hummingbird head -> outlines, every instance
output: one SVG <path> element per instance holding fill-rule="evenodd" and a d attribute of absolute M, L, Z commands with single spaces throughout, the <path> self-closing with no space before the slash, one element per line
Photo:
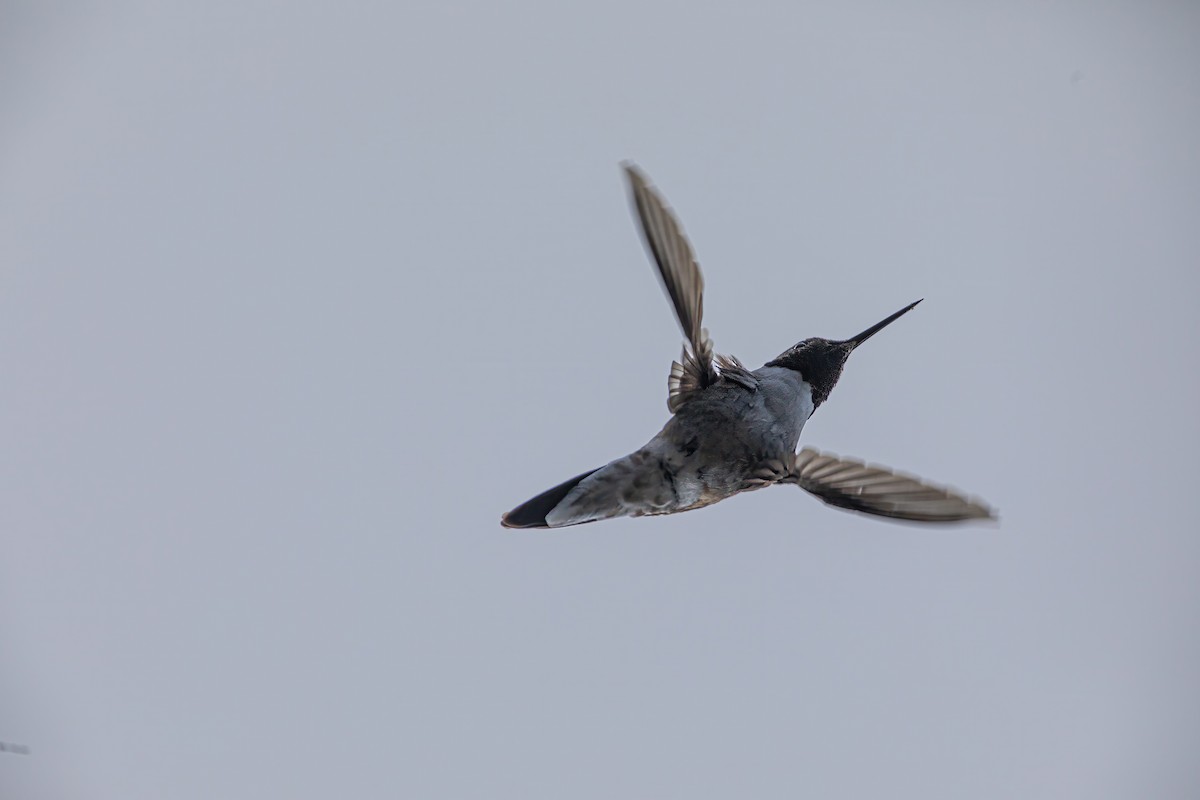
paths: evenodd
<path fill-rule="evenodd" d="M 814 408 L 819 407 L 828 397 L 839 378 L 846 361 L 853 350 L 879 331 L 919 304 L 918 300 L 847 340 L 832 340 L 816 337 L 805 339 L 765 365 L 783 367 L 796 370 L 811 387 L 812 391 Z"/>

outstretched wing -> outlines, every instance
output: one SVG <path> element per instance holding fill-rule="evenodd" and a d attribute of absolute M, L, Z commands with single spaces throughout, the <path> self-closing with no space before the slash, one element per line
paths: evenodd
<path fill-rule="evenodd" d="M 890 469 L 806 448 L 793 457 L 785 482 L 794 483 L 830 505 L 863 513 L 917 522 L 955 522 L 976 519 L 995 519 L 993 511 L 980 501 Z"/>
<path fill-rule="evenodd" d="M 713 349 L 706 330 L 702 328 L 704 281 L 690 245 L 673 213 L 642 172 L 633 164 L 625 162 L 624 167 L 630 183 L 641 229 L 647 246 L 658 268 L 664 287 L 672 302 L 679 322 L 687 341 L 680 362 L 673 362 L 669 380 L 668 406 L 672 413 L 684 404 L 691 394 L 715 382 L 719 376 L 713 364 Z"/>

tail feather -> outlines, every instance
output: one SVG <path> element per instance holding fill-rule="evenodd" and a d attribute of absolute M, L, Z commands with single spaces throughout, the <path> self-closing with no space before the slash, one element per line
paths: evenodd
<path fill-rule="evenodd" d="M 577 484 L 600 469 L 598 468 L 581 474 L 554 487 L 523 503 L 502 516 L 501 523 L 505 528 L 548 528 L 547 516 L 566 496 Z"/>

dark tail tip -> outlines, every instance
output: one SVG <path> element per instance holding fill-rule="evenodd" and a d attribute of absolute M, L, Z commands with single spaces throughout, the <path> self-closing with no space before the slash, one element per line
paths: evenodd
<path fill-rule="evenodd" d="M 508 528 L 548 528 L 547 516 L 578 483 L 597 470 L 590 470 L 544 492 L 502 515 L 501 526 Z"/>

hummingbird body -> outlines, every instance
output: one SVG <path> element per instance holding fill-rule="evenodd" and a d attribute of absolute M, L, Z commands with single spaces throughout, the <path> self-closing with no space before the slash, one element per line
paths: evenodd
<path fill-rule="evenodd" d="M 676 513 L 706 506 L 747 490 L 767 485 L 762 476 L 772 463 L 780 465 L 795 451 L 802 428 L 813 410 L 810 388 L 797 372 L 785 368 L 765 366 L 751 373 L 755 387 L 747 389 L 746 382 L 721 378 L 670 418 L 661 431 L 640 449 L 577 479 L 562 500 L 546 515 L 547 527 L 558 527 L 614 517 Z"/>
<path fill-rule="evenodd" d="M 671 211 L 636 167 L 625 165 L 643 234 L 687 339 L 681 361 L 673 363 L 668 382 L 668 408 L 673 414 L 658 434 L 639 450 L 549 489 L 502 516 L 505 527 L 561 527 L 617 517 L 668 514 L 704 507 L 739 493 L 778 483 L 796 484 L 833 506 L 908 521 L 946 522 L 992 517 L 988 507 L 951 491 L 893 471 L 811 450 L 795 451 L 805 423 L 830 394 L 852 350 L 917 305 L 913 303 L 848 340 L 805 339 L 755 371 L 748 370 L 735 358 L 714 354 L 707 332 L 702 327 L 703 279 L 688 242 Z"/>

